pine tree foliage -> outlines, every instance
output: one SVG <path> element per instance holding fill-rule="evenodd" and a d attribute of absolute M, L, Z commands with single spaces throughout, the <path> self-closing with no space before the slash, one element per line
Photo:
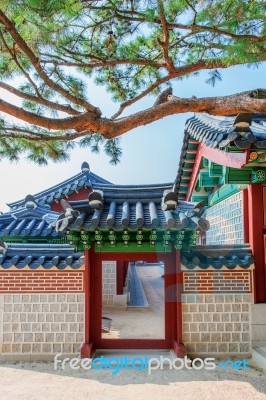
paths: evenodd
<path fill-rule="evenodd" d="M 50 159 L 58 162 L 66 160 L 74 146 L 90 147 L 95 153 L 103 149 L 110 158 L 111 163 L 116 164 L 121 159 L 119 136 L 130 130 L 172 114 L 190 111 L 208 112 L 215 115 L 224 115 L 239 112 L 266 112 L 265 100 L 255 98 L 248 92 L 224 98 L 181 99 L 171 94 L 162 102 L 154 102 L 152 98 L 150 107 L 136 114 L 128 112 L 129 107 L 149 95 L 158 96 L 175 80 L 180 80 L 204 70 L 210 70 L 207 82 L 213 86 L 222 78 L 221 69 L 237 65 L 257 66 L 266 59 L 266 6 L 263 0 L 71 0 L 1 0 L 0 17 L 0 86 L 1 90 L 0 105 L 0 158 L 6 157 L 13 162 L 23 156 L 39 164 L 46 164 Z M 103 86 L 117 104 L 117 112 L 111 117 L 104 117 L 97 105 L 90 104 L 90 81 L 99 86 Z M 15 102 L 6 101 L 4 92 L 12 93 Z"/>

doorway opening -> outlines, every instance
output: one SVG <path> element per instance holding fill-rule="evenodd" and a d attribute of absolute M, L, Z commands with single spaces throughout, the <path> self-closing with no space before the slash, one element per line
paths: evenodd
<path fill-rule="evenodd" d="M 156 262 L 134 261 L 128 262 L 102 261 L 102 330 L 101 339 L 165 339 L 165 305 L 164 262 L 160 261 Z"/>

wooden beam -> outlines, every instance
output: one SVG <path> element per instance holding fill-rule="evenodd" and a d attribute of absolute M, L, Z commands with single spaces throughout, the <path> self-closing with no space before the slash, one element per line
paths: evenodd
<path fill-rule="evenodd" d="M 242 153 L 228 153 L 224 151 L 217 149 L 213 149 L 208 147 L 202 143 L 198 146 L 198 152 L 195 161 L 193 170 L 190 181 L 190 185 L 187 193 L 186 200 L 189 200 L 193 192 L 197 182 L 198 176 L 203 158 L 205 158 L 220 165 L 230 167 L 237 168 L 241 168 L 247 164 L 249 159 L 249 150 Z"/>
<path fill-rule="evenodd" d="M 245 166 L 248 162 L 249 156 L 249 152 L 247 151 L 241 153 L 231 152 L 227 152 L 217 149 L 210 148 L 202 144 L 201 149 L 200 149 L 202 157 L 206 158 L 210 161 L 214 162 L 217 164 L 224 166 L 236 168 L 241 168 Z"/>
<path fill-rule="evenodd" d="M 190 181 L 190 184 L 187 193 L 186 198 L 187 202 L 190 198 L 196 184 L 198 175 L 201 165 L 203 156 L 202 155 L 202 148 L 203 144 L 200 144 L 198 148 L 198 153 L 196 157 L 194 166 Z"/>

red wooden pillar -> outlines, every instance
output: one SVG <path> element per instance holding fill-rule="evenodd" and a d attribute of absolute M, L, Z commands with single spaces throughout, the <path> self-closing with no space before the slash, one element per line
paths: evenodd
<path fill-rule="evenodd" d="M 248 197 L 249 197 L 248 193 L 248 189 L 244 189 L 242 192 L 242 210 L 243 220 L 243 224 L 244 236 L 243 234 L 244 239 L 244 243 L 249 243 L 249 208 Z"/>
<path fill-rule="evenodd" d="M 255 298 L 255 303 L 262 303 L 266 301 L 266 276 L 264 254 L 263 231 L 263 201 L 262 184 L 250 184 L 248 190 L 248 206 L 249 228 L 249 240 L 255 260 L 255 280 L 254 284 Z"/>
<path fill-rule="evenodd" d="M 116 290 L 117 295 L 119 295 L 123 294 L 124 280 L 124 262 L 122 261 L 117 261 L 116 264 L 116 274 L 117 292 Z"/>
<path fill-rule="evenodd" d="M 91 276 L 92 254 L 91 250 L 85 250 L 85 260 L 84 283 L 84 292 L 85 300 L 84 298 L 85 306 L 84 314 L 85 318 L 85 340 L 81 348 L 81 358 L 91 358 L 93 350 L 92 333 L 92 327 L 91 322 L 92 318 L 91 311 L 92 307 L 91 302 L 91 291 L 92 287 Z"/>
<path fill-rule="evenodd" d="M 175 253 L 176 273 L 176 297 L 177 307 L 176 305 L 177 319 L 176 317 L 177 325 L 176 339 L 174 342 L 173 348 L 177 357 L 184 357 L 187 353 L 186 347 L 183 343 L 182 338 L 182 299 L 181 297 L 183 289 L 183 275 L 181 271 L 180 251 L 176 249 Z"/>

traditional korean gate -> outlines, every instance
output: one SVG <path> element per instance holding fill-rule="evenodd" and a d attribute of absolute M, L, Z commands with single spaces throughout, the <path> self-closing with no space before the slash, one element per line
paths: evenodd
<path fill-rule="evenodd" d="M 176 354 L 184 356 L 185 352 L 181 337 L 182 333 L 181 296 L 181 278 L 179 252 L 173 249 L 171 253 L 141 252 L 118 253 L 116 252 L 95 252 L 91 249 L 86 251 L 85 308 L 85 341 L 81 353 L 82 357 L 90 357 L 94 349 L 174 349 Z M 165 321 L 165 334 L 164 339 L 122 339 L 118 338 L 112 339 L 107 339 L 102 337 L 102 261 L 123 261 L 132 262 L 140 259 L 145 262 L 156 262 L 163 261 L 165 266 L 164 280 L 165 300 L 165 311 L 164 315 Z"/>

